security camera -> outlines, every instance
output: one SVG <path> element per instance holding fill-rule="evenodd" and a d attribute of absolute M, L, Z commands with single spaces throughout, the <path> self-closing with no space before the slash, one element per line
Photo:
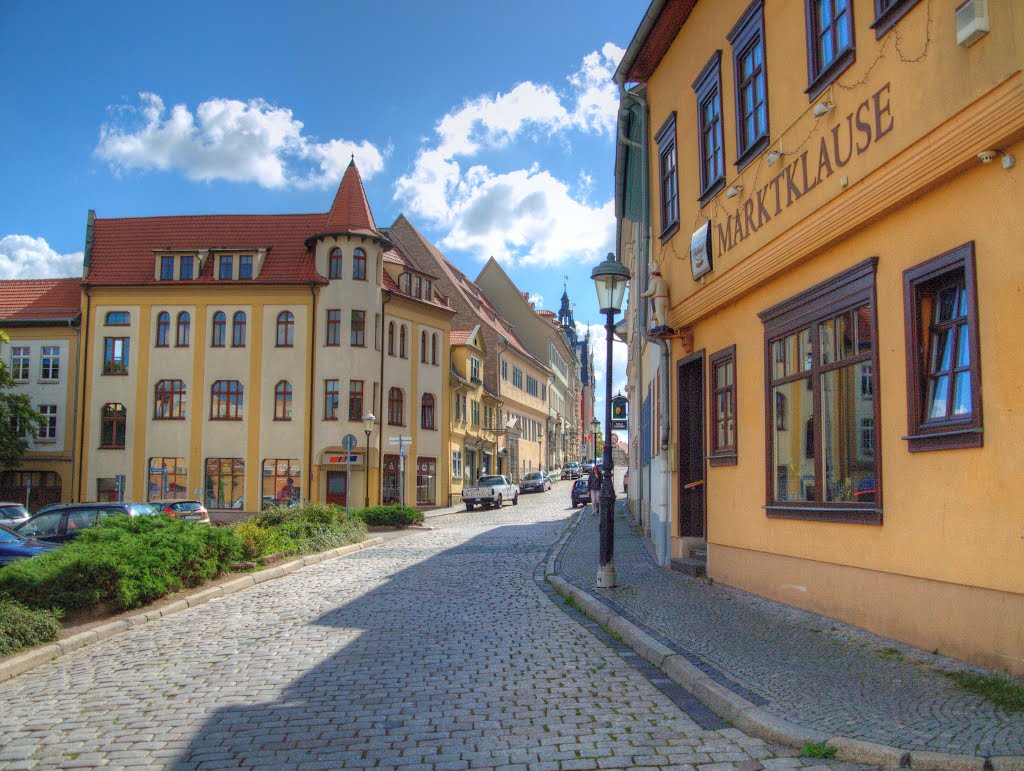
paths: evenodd
<path fill-rule="evenodd" d="M 979 152 L 977 156 L 983 164 L 988 164 L 995 160 L 998 154 L 996 150 L 989 149 Z"/>

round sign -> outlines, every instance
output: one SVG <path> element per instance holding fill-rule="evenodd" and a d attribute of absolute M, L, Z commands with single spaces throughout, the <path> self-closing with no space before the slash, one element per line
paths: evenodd
<path fill-rule="evenodd" d="M 341 442 L 342 448 L 348 452 L 350 452 L 357 447 L 358 441 L 356 437 L 352 434 L 348 434 L 343 437 Z"/>
<path fill-rule="evenodd" d="M 619 438 L 617 434 L 611 432 L 610 437 L 611 444 L 615 445 L 619 443 Z"/>

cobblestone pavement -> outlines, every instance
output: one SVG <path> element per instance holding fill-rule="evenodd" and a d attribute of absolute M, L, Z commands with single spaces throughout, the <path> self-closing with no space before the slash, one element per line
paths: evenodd
<path fill-rule="evenodd" d="M 792 722 L 829 733 L 907 749 L 985 756 L 1024 755 L 1024 713 L 1010 713 L 955 686 L 942 672 L 975 669 L 957 660 L 927 653 L 844 624 L 701 579 L 690 578 L 658 566 L 621 508 L 616 517 L 615 563 L 618 587 L 611 590 L 593 590 L 593 558 L 598 542 L 598 518 L 585 514 L 560 555 L 558 571 L 566 580 L 605 598 L 629 619 L 646 627 L 719 681 L 773 713 Z"/>
<path fill-rule="evenodd" d="M 567 525 L 567 484 L 497 512 L 466 513 L 432 520 L 435 530 L 416 533 L 346 558 L 310 566 L 288 576 L 151 623 L 65 656 L 4 684 L 0 692 L 0 764 L 3 768 L 117 766 L 325 768 L 388 767 L 452 768 L 523 767 L 576 769 L 651 766 L 755 771 L 814 764 L 733 729 L 703 729 L 618 652 L 574 620 L 563 603 L 552 600 L 535 579 L 536 568 Z"/>

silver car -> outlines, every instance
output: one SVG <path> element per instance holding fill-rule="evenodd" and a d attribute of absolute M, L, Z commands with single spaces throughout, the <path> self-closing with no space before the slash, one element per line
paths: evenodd
<path fill-rule="evenodd" d="M 520 490 L 523 492 L 542 492 L 551 489 L 551 483 L 547 475 L 541 471 L 530 471 L 523 476 L 520 482 Z"/>
<path fill-rule="evenodd" d="M 27 521 L 30 517 L 29 513 L 23 504 L 17 503 L 6 503 L 0 503 L 0 526 L 15 528 Z"/>

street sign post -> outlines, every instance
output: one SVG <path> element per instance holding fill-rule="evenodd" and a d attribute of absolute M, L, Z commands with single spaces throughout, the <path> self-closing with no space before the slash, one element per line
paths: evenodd
<path fill-rule="evenodd" d="M 348 496 L 352 486 L 351 475 L 350 470 L 352 461 L 354 457 L 351 453 L 358 444 L 357 438 L 351 434 L 346 434 L 342 439 L 341 444 L 346 453 L 345 458 L 346 471 L 345 472 L 345 500 L 346 508 L 348 508 Z"/>
<path fill-rule="evenodd" d="M 402 435 L 389 438 L 389 444 L 394 445 L 398 445 L 399 449 L 399 492 L 400 504 L 404 506 L 405 502 L 404 478 L 405 476 L 405 456 L 404 449 L 406 445 L 411 445 L 411 437 Z"/>

